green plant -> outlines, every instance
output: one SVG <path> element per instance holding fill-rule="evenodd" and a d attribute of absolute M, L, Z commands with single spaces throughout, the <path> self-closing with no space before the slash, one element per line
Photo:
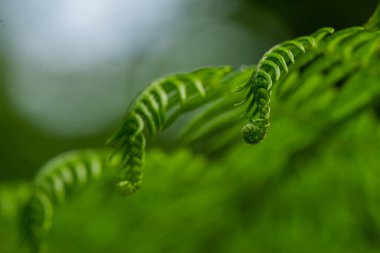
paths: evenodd
<path fill-rule="evenodd" d="M 380 4 L 374 14 L 364 26 L 349 28 L 334 32 L 332 28 L 322 28 L 310 36 L 300 37 L 277 45 L 264 54 L 256 66 L 243 68 L 234 72 L 230 66 L 204 68 L 188 73 L 167 76 L 155 81 L 136 98 L 129 108 L 125 120 L 117 132 L 109 141 L 109 149 L 78 151 L 58 156 L 41 169 L 32 186 L 27 186 L 27 190 L 6 190 L 14 201 L 15 211 L 24 203 L 21 214 L 21 228 L 23 236 L 30 246 L 32 252 L 39 252 L 43 249 L 41 245 L 50 229 L 54 210 L 57 204 L 62 204 L 67 197 L 74 196 L 92 181 L 116 181 L 116 188 L 122 195 L 132 195 L 141 187 L 142 173 L 144 162 L 146 142 L 153 139 L 159 131 L 165 130 L 179 118 L 189 112 L 194 111 L 192 119 L 183 127 L 179 140 L 181 144 L 212 158 L 233 149 L 240 139 L 237 129 L 243 124 L 246 118 L 249 122 L 240 130 L 244 140 L 249 143 L 256 144 L 265 138 L 270 124 L 271 101 L 279 113 L 294 114 L 305 122 L 316 126 L 306 143 L 298 143 L 298 147 L 292 151 L 285 163 L 292 166 L 305 158 L 305 152 L 313 154 L 314 150 L 321 148 L 321 139 L 325 140 L 346 125 L 357 119 L 364 112 L 377 108 L 380 95 L 379 79 L 380 45 L 380 33 L 379 28 Z M 250 102 L 241 118 L 242 110 L 238 105 Z M 4 190 L 0 190 L 0 202 L 5 198 Z M 111 171 L 111 178 L 102 176 L 106 171 Z M 3 215 L 7 218 L 11 218 L 15 215 Z M 267 186 L 275 185 L 271 180 Z M 249 90 L 246 95 L 241 93 L 245 90 Z M 276 96 L 272 99 L 272 89 Z M 284 180 L 281 175 L 277 181 Z"/>
<path fill-rule="evenodd" d="M 128 195 L 132 194 L 140 187 L 140 183 L 142 176 L 141 170 L 143 163 L 145 151 L 146 139 L 145 135 L 148 134 L 151 138 L 155 137 L 158 131 L 167 127 L 180 115 L 194 109 L 200 107 L 222 93 L 218 94 L 218 90 L 223 90 L 221 83 L 224 76 L 233 70 L 231 67 L 222 67 L 220 68 L 205 68 L 186 74 L 179 74 L 161 78 L 155 81 L 144 91 L 139 95 L 131 106 L 121 128 L 110 141 L 110 145 L 118 151 L 121 150 L 123 155 L 123 174 L 120 181 L 117 186 L 122 193 Z"/>

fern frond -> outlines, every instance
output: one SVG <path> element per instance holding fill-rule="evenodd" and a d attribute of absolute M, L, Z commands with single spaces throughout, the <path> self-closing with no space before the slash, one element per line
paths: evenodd
<path fill-rule="evenodd" d="M 126 118 L 120 129 L 109 141 L 109 145 L 114 148 L 116 152 L 121 152 L 123 156 L 123 165 L 122 174 L 119 182 L 116 187 L 122 195 L 129 195 L 136 191 L 140 187 L 142 176 L 142 168 L 144 161 L 145 149 L 146 141 L 155 137 L 157 133 L 167 127 L 180 115 L 203 105 L 215 97 L 215 94 L 219 92 L 223 78 L 233 69 L 228 66 L 214 67 L 200 69 L 186 74 L 178 74 L 166 76 L 155 81 L 136 98 L 128 110 Z"/>
<path fill-rule="evenodd" d="M 269 121 L 270 113 L 270 109 L 269 105 L 272 87 L 275 81 L 279 79 L 284 72 L 287 73 L 290 65 L 295 63 L 295 60 L 301 55 L 308 52 L 312 49 L 316 48 L 321 40 L 334 32 L 334 28 L 321 28 L 313 34 L 309 36 L 305 36 L 281 43 L 275 46 L 265 53 L 254 70 L 250 78 L 245 85 L 239 90 L 250 89 L 242 103 L 248 102 L 250 100 L 249 104 L 243 116 L 249 120 L 249 123 L 243 127 L 241 132 L 244 140 L 249 143 L 254 144 L 265 138 L 270 125 Z M 257 114 L 258 118 L 254 119 Z"/>
<path fill-rule="evenodd" d="M 41 169 L 34 182 L 34 187 L 31 195 L 22 212 L 20 225 L 22 233 L 22 238 L 30 247 L 32 252 L 41 252 L 42 248 L 42 244 L 52 225 L 52 221 L 55 207 L 63 202 L 79 190 L 94 181 L 98 181 L 106 170 L 115 170 L 120 162 L 120 157 L 115 156 L 113 160 L 109 162 L 109 150 L 102 149 L 100 150 L 89 150 L 73 151 L 62 154 L 54 158 Z"/>
<path fill-rule="evenodd" d="M 322 103 L 316 101 L 325 94 L 330 93 L 330 97 L 331 103 L 338 99 L 343 88 L 359 73 L 363 71 L 369 76 L 375 77 L 378 70 L 378 65 L 379 57 L 376 51 L 380 43 L 380 35 L 379 31 L 369 31 L 361 29 L 354 29 L 350 28 L 337 32 L 321 44 L 319 50 L 318 57 L 310 62 L 307 56 L 300 59 L 300 64 L 296 64 L 287 78 L 279 81 L 277 92 L 280 99 L 294 104 L 295 107 L 312 105 L 317 111 Z M 370 82 L 375 82 L 376 77 L 371 81 L 366 83 L 366 88 L 362 87 L 360 93 L 363 93 L 370 88 Z M 326 110 L 331 111 L 335 106 L 330 105 L 328 110 L 326 101 Z M 334 43 L 334 50 L 331 52 L 331 43 Z M 352 99 L 359 94 L 352 93 Z M 354 84 L 361 85 L 361 81 Z M 339 37 L 345 37 L 344 41 Z M 349 37 L 345 36 L 350 33 Z M 339 44 L 335 43 L 339 40 Z"/>
<path fill-rule="evenodd" d="M 264 54 L 248 81 L 239 90 L 248 89 L 248 93 L 242 103 L 249 102 L 247 109 L 243 115 L 249 122 L 241 130 L 242 137 L 247 142 L 253 144 L 258 143 L 266 137 L 270 124 L 270 103 L 273 86 L 278 83 L 280 97 L 285 100 L 291 97 L 296 97 L 299 92 L 297 106 L 303 106 L 310 102 L 309 98 L 320 96 L 324 98 L 324 103 L 328 104 L 327 100 L 333 101 L 336 91 L 332 91 L 348 81 L 350 75 L 359 69 L 376 66 L 373 61 L 377 61 L 377 52 L 380 41 L 380 32 L 373 29 L 369 30 L 362 27 L 353 27 L 334 32 L 332 28 L 323 28 L 311 35 L 282 43 L 274 47 Z M 328 100 L 321 95 L 328 94 Z"/>

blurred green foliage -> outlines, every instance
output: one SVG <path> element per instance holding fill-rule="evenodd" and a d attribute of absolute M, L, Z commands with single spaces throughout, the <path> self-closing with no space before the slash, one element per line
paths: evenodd
<path fill-rule="evenodd" d="M 148 152 L 144 185 L 140 191 L 130 198 L 124 199 L 98 185 L 90 188 L 72 201 L 58 209 L 54 227 L 49 240 L 49 252 L 123 252 L 127 249 L 132 252 L 336 252 L 374 252 L 378 251 L 379 213 L 378 158 L 375 150 L 379 150 L 380 137 L 379 124 L 372 113 L 367 113 L 335 135 L 324 148 L 316 150 L 300 163 L 289 161 L 289 156 L 299 147 L 295 145 L 307 136 L 304 124 L 295 118 L 285 118 L 275 122 L 270 138 L 261 145 L 249 150 L 244 144 L 220 161 L 209 161 L 186 150 L 179 150 L 168 153 L 155 149 Z M 13 238 L 4 242 L 3 247 L 13 253 L 15 240 L 8 227 L 2 231 L 4 238 Z M 361 152 L 351 146 L 363 148 Z"/>

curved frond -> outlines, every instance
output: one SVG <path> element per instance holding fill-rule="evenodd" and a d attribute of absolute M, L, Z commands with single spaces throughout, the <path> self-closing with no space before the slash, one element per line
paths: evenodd
<path fill-rule="evenodd" d="M 270 125 L 269 121 L 270 113 L 269 105 L 272 87 L 275 82 L 280 79 L 284 72 L 287 73 L 290 65 L 294 64 L 297 58 L 301 55 L 307 53 L 311 50 L 315 50 L 321 40 L 322 40 L 334 32 L 334 29 L 329 27 L 320 29 L 310 36 L 304 36 L 288 41 L 284 42 L 273 47 L 263 55 L 253 72 L 247 83 L 246 88 L 250 88 L 243 103 L 250 101 L 246 111 L 243 116 L 248 119 L 250 123 L 243 127 L 241 132 L 244 139 L 249 143 L 257 143 L 265 138 L 265 137 Z M 253 118 L 258 115 L 257 119 Z"/>
<path fill-rule="evenodd" d="M 116 157 L 111 161 L 109 161 L 109 150 L 102 149 L 100 150 L 89 150 L 73 151 L 59 155 L 50 161 L 41 169 L 34 182 L 34 187 L 32 190 L 31 195 L 22 211 L 20 224 L 22 233 L 22 238 L 30 247 L 32 252 L 41 252 L 43 246 L 42 244 L 50 229 L 51 229 L 54 212 L 54 208 L 58 205 L 63 203 L 66 199 L 76 193 L 82 188 L 95 181 L 98 181 L 107 170 L 115 170 L 120 162 L 120 157 Z"/>
<path fill-rule="evenodd" d="M 223 78 L 233 69 L 227 65 L 222 67 L 212 67 L 200 69 L 186 74 L 176 74 L 163 77 L 155 81 L 140 94 L 134 101 L 129 109 L 123 124 L 119 130 L 109 141 L 109 145 L 119 152 L 123 153 L 123 165 L 122 174 L 119 182 L 116 187 L 122 194 L 127 195 L 131 194 L 136 191 L 140 187 L 142 176 L 142 167 L 144 162 L 145 148 L 147 140 L 155 137 L 157 133 L 170 125 L 177 117 L 186 112 L 192 110 L 201 106 L 214 98 L 221 88 Z"/>
<path fill-rule="evenodd" d="M 249 102 L 247 109 L 243 115 L 250 122 L 244 126 L 241 131 L 242 136 L 245 141 L 252 144 L 258 143 L 266 137 L 270 124 L 270 103 L 273 86 L 279 86 L 279 93 L 283 99 L 299 97 L 298 106 L 304 106 L 308 103 L 310 98 L 319 96 L 324 99 L 317 103 L 319 105 L 328 104 L 335 99 L 335 91 L 331 91 L 331 87 L 340 87 L 349 80 L 351 75 L 360 69 L 366 68 L 370 65 L 375 66 L 374 61 L 378 61 L 377 49 L 380 44 L 380 31 L 370 30 L 361 27 L 353 27 L 334 32 L 333 28 L 323 28 L 309 36 L 299 38 L 279 44 L 271 49 L 262 57 L 247 83 L 243 87 L 249 91 L 242 103 Z M 329 98 L 322 96 L 322 93 L 328 94 Z"/>

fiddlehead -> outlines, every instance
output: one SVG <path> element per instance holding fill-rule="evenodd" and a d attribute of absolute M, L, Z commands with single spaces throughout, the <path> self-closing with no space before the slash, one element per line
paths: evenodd
<path fill-rule="evenodd" d="M 249 80 L 242 86 L 237 89 L 237 91 L 248 89 L 248 92 L 245 98 L 240 104 L 242 104 L 250 100 L 249 104 L 243 116 L 249 120 L 249 123 L 243 127 L 241 131 L 243 139 L 247 142 L 253 144 L 257 143 L 265 138 L 270 125 L 269 121 L 270 115 L 270 106 L 269 106 L 272 88 L 275 81 L 279 79 L 283 72 L 288 72 L 289 65 L 293 64 L 299 55 L 301 55 L 317 47 L 319 42 L 334 31 L 332 28 L 322 28 L 311 35 L 297 38 L 280 44 L 275 46 L 265 53 L 254 70 Z"/>
<path fill-rule="evenodd" d="M 40 171 L 35 180 L 31 195 L 22 212 L 20 225 L 21 227 L 23 240 L 27 242 L 30 247 L 32 252 L 41 252 L 42 248 L 41 243 L 48 233 L 51 227 L 55 206 L 62 203 L 69 197 L 75 193 L 81 188 L 94 181 L 98 181 L 107 170 L 115 169 L 119 164 L 120 161 L 119 156 L 114 156 L 113 160 L 109 162 L 109 150 L 93 150 L 73 151 L 66 153 L 60 155 L 48 162 Z"/>
<path fill-rule="evenodd" d="M 270 124 L 270 101 L 273 87 L 275 83 L 279 85 L 278 92 L 282 98 L 297 97 L 297 93 L 300 93 L 298 106 L 303 106 L 313 96 L 324 93 L 329 95 L 329 100 L 333 101 L 335 96 L 329 87 L 339 88 L 351 78 L 348 78 L 360 69 L 373 67 L 379 42 L 379 32 L 376 28 L 377 21 L 370 22 L 364 27 L 353 27 L 341 30 L 334 33 L 332 28 L 323 28 L 311 35 L 282 43 L 272 48 L 262 57 L 250 78 L 245 84 L 237 89 L 239 91 L 249 89 L 246 97 L 240 104 L 250 101 L 243 116 L 250 122 L 242 128 L 241 133 L 244 140 L 249 143 L 257 143 L 266 137 Z M 325 101 L 317 104 L 327 104 L 327 97 L 324 96 Z M 286 72 L 285 78 L 280 78 Z M 288 68 L 292 65 L 291 72 Z M 308 92 L 306 94 L 299 91 Z"/>
<path fill-rule="evenodd" d="M 233 69 L 227 65 L 222 67 L 207 68 L 200 69 L 186 74 L 177 74 L 164 77 L 155 81 L 138 96 L 129 108 L 126 118 L 123 124 L 117 133 L 110 139 L 109 143 L 117 152 L 121 152 L 123 157 L 122 160 L 123 167 L 117 188 L 122 195 L 129 195 L 135 192 L 140 187 L 142 176 L 142 169 L 144 161 L 145 147 L 147 139 L 151 139 L 156 136 L 157 132 L 169 126 L 179 115 L 188 111 L 199 107 L 211 99 L 216 90 L 220 89 L 222 79 Z"/>

